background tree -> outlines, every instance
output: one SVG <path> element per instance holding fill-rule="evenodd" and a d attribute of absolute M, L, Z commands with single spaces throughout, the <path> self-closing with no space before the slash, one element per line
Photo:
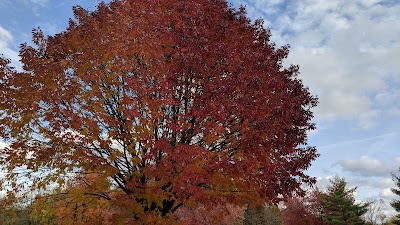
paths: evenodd
<path fill-rule="evenodd" d="M 244 213 L 244 218 L 243 225 L 279 225 L 283 224 L 283 220 L 282 215 L 280 210 L 277 205 L 271 204 L 264 204 L 266 205 L 261 205 L 254 208 L 247 208 Z"/>
<path fill-rule="evenodd" d="M 282 211 L 284 222 L 285 225 L 324 225 L 325 223 L 323 219 L 324 210 L 321 204 L 321 197 L 322 193 L 317 189 L 313 190 L 308 190 L 304 196 L 294 196 L 285 201 L 284 206 L 285 207 Z"/>
<path fill-rule="evenodd" d="M 14 201 L 15 197 L 12 192 L 7 194 L 7 195 L 1 198 L 0 199 L 0 225 L 23 225 L 30 224 L 35 225 L 34 221 L 30 218 L 31 209 L 29 205 L 27 204 L 19 204 Z"/>
<path fill-rule="evenodd" d="M 394 216 L 390 218 L 385 224 L 386 225 L 397 225 L 395 223 L 397 220 L 397 216 Z"/>
<path fill-rule="evenodd" d="M 377 225 L 386 224 L 386 223 L 388 220 L 388 218 L 386 214 L 385 213 L 385 209 L 386 209 L 384 200 L 382 199 L 377 200 L 375 199 L 370 199 L 372 200 L 367 200 L 368 204 L 368 209 L 364 216 L 366 222 L 373 225 Z"/>
<path fill-rule="evenodd" d="M 396 187 L 397 188 L 392 188 L 391 191 L 398 196 L 400 196 L 400 177 L 395 175 L 396 174 L 392 174 L 392 178 L 395 183 Z M 391 206 L 397 211 L 395 212 L 400 212 L 400 200 L 394 200 L 391 202 Z M 394 220 L 391 222 L 397 225 L 400 225 L 400 214 L 398 214 Z"/>
<path fill-rule="evenodd" d="M 0 62 L 0 136 L 10 144 L 1 153 L 2 168 L 7 170 L 2 187 L 6 189 L 13 186 L 13 190 L 48 190 L 58 184 L 61 188 L 68 181 L 86 173 L 96 174 L 94 184 L 73 198 L 91 197 L 109 200 L 122 218 L 129 218 L 149 224 L 165 222 L 179 207 L 201 205 L 209 209 L 216 204 L 230 203 L 241 206 L 247 203 L 261 204 L 265 201 L 279 202 L 294 193 L 302 193 L 301 185 L 313 183 L 315 179 L 303 173 L 317 156 L 316 149 L 307 145 L 307 131 L 313 129 L 311 108 L 318 103 L 298 78 L 298 66 L 283 67 L 283 60 L 288 54 L 288 47 L 277 48 L 269 41 L 270 34 L 261 21 L 250 23 L 243 8 L 235 10 L 222 0 L 209 0 L 189 1 L 172 0 L 151 1 L 115 0 L 108 4 L 102 3 L 92 13 L 80 7 L 74 7 L 75 20 L 70 20 L 69 26 L 64 32 L 47 37 L 38 29 L 33 30 L 33 46 L 22 44 L 20 51 L 24 72 L 16 72 L 3 58 Z M 115 191 L 107 193 L 104 188 Z"/>
<path fill-rule="evenodd" d="M 81 224 L 127 224 L 131 218 L 121 217 L 118 208 L 112 208 L 113 203 L 110 199 L 106 199 L 100 195 L 93 195 L 93 189 L 96 189 L 96 192 L 106 194 L 110 196 L 114 195 L 113 191 L 108 189 L 107 185 L 96 183 L 97 174 L 80 174 L 73 180 L 69 180 L 65 188 L 58 190 L 53 190 L 53 193 L 36 196 L 31 206 L 32 209 L 31 218 L 39 224 L 72 224 L 76 225 Z"/>
<path fill-rule="evenodd" d="M 231 205 L 216 205 L 211 209 L 207 209 L 202 206 L 197 206 L 196 208 L 182 207 L 178 209 L 174 215 L 179 224 L 186 224 L 190 225 L 194 224 L 199 225 L 218 224 L 225 225 L 242 225 L 243 223 L 245 207 L 239 207 Z"/>
<path fill-rule="evenodd" d="M 354 193 L 357 188 L 347 189 L 347 183 L 344 178 L 335 177 L 329 181 L 332 183 L 327 187 L 327 191 L 322 197 L 321 204 L 324 209 L 324 218 L 327 224 L 344 225 L 361 225 L 365 223 L 362 217 L 368 210 L 368 203 L 356 203 L 354 197 Z"/>

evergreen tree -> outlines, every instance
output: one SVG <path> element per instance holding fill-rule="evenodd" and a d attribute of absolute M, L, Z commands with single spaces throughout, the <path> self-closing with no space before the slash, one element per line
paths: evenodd
<path fill-rule="evenodd" d="M 324 194 L 322 198 L 321 203 L 324 209 L 324 218 L 327 224 L 338 225 L 364 225 L 365 223 L 361 216 L 367 212 L 368 203 L 355 203 L 354 193 L 357 188 L 347 189 L 346 187 L 347 183 L 344 178 L 336 177 L 334 179 L 330 180 L 331 184 L 327 189 L 327 193 Z"/>
<path fill-rule="evenodd" d="M 392 178 L 395 183 L 395 184 L 397 188 L 392 188 L 391 191 L 395 194 L 399 196 L 400 196 L 400 177 L 393 174 L 392 173 Z M 394 200 L 391 202 L 391 206 L 398 212 L 400 212 L 400 200 Z M 397 225 L 400 225 L 400 214 L 398 214 L 394 220 L 393 223 Z"/>

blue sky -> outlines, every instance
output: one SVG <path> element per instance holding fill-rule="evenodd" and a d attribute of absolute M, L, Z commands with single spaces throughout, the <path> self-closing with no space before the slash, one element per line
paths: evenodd
<path fill-rule="evenodd" d="M 394 197 L 389 190 L 393 185 L 390 174 L 394 172 L 399 174 L 400 158 L 400 66 L 400 2 L 396 0 L 355 0 L 349 1 L 331 0 L 233 0 L 230 2 L 237 8 L 241 3 L 247 7 L 249 17 L 253 19 L 262 18 L 272 32 L 272 40 L 278 45 L 290 44 L 291 51 L 286 63 L 300 65 L 301 77 L 314 95 L 318 95 L 321 104 L 315 109 L 315 119 L 317 130 L 309 134 L 309 145 L 316 145 L 321 155 L 313 164 L 307 173 L 318 178 L 318 186 L 323 187 L 328 183 L 328 179 L 335 175 L 343 176 L 353 186 L 358 186 L 358 199 L 373 198 L 382 198 L 388 201 Z M 0 53 L 17 62 L 19 44 L 30 41 L 32 28 L 39 27 L 49 36 L 65 29 L 72 14 L 71 6 L 78 4 L 93 11 L 99 0 L 80 1 L 76 0 L 61 1 L 51 0 L 0 0 Z"/>

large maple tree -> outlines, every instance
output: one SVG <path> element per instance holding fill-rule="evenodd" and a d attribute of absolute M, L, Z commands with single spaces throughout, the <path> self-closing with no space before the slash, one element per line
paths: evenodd
<path fill-rule="evenodd" d="M 138 220 L 142 218 L 165 218 L 183 205 L 210 205 L 226 202 L 236 205 L 251 203 L 258 204 L 268 201 L 277 202 L 295 193 L 302 193 L 301 185 L 313 183 L 314 179 L 303 173 L 317 156 L 316 149 L 307 145 L 307 131 L 314 129 L 311 109 L 318 103 L 298 77 L 298 66 L 283 67 L 283 61 L 289 53 L 287 46 L 277 48 L 270 40 L 270 33 L 259 19 L 253 23 L 247 18 L 244 8 L 234 9 L 222 0 L 206 0 L 186 1 L 174 0 L 146 1 L 115 0 L 109 3 L 100 3 L 95 11 L 90 12 L 78 6 L 73 8 L 75 19 L 71 19 L 66 30 L 53 36 L 46 36 L 38 29 L 33 30 L 34 47 L 23 43 L 20 49 L 23 71 L 19 72 L 12 68 L 6 59 L 0 59 L 0 135 L 9 145 L 1 151 L 2 170 L 7 170 L 2 188 L 24 191 L 54 189 L 57 184 L 61 185 L 85 174 L 92 174 L 83 194 L 111 201 L 125 210 L 125 216 Z"/>

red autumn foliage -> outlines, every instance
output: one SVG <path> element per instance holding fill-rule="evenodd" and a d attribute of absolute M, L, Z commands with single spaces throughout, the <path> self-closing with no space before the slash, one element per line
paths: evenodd
<path fill-rule="evenodd" d="M 320 203 L 321 193 L 317 188 L 315 190 L 307 192 L 305 196 L 302 197 L 296 196 L 289 198 L 285 203 L 285 208 L 282 212 L 284 220 L 284 225 L 325 225 L 323 218 L 323 208 Z"/>
<path fill-rule="evenodd" d="M 218 224 L 229 225 L 238 225 L 243 223 L 245 207 L 241 207 L 230 205 L 216 205 L 213 207 L 208 209 L 203 206 L 199 206 L 196 208 L 182 207 L 175 212 L 174 217 L 182 224 L 186 224 L 190 225 L 194 224 L 199 225 Z"/>
<path fill-rule="evenodd" d="M 92 13 L 80 7 L 74 7 L 75 20 L 70 20 L 69 26 L 64 32 L 47 37 L 39 30 L 33 30 L 34 47 L 23 43 L 20 51 L 24 72 L 17 72 L 8 66 L 8 61 L 2 59 L 0 63 L 0 136 L 11 145 L 2 151 L 1 164 L 8 169 L 4 185 L 11 185 L 17 190 L 53 188 L 55 183 L 64 184 L 77 170 L 98 174 L 96 183 L 109 185 L 109 190 L 119 190 L 110 195 L 103 195 L 94 187 L 88 190 L 93 196 L 100 196 L 112 202 L 116 208 L 123 209 L 120 216 L 150 223 L 157 223 L 168 217 L 182 206 L 206 206 L 228 203 L 241 206 L 247 203 L 261 204 L 265 201 L 279 202 L 295 193 L 302 193 L 301 185 L 313 183 L 315 179 L 303 173 L 317 156 L 316 149 L 307 145 L 307 131 L 314 129 L 311 109 L 317 102 L 297 76 L 298 66 L 283 67 L 283 61 L 289 53 L 287 45 L 278 49 L 270 40 L 270 32 L 263 27 L 262 21 L 250 22 L 243 8 L 235 10 L 222 0 L 181 1 L 177 0 L 146 1 L 116 0 L 108 4 L 102 3 Z M 19 182 L 22 178 L 32 180 L 24 183 Z M 14 172 L 23 169 L 24 173 Z"/>

